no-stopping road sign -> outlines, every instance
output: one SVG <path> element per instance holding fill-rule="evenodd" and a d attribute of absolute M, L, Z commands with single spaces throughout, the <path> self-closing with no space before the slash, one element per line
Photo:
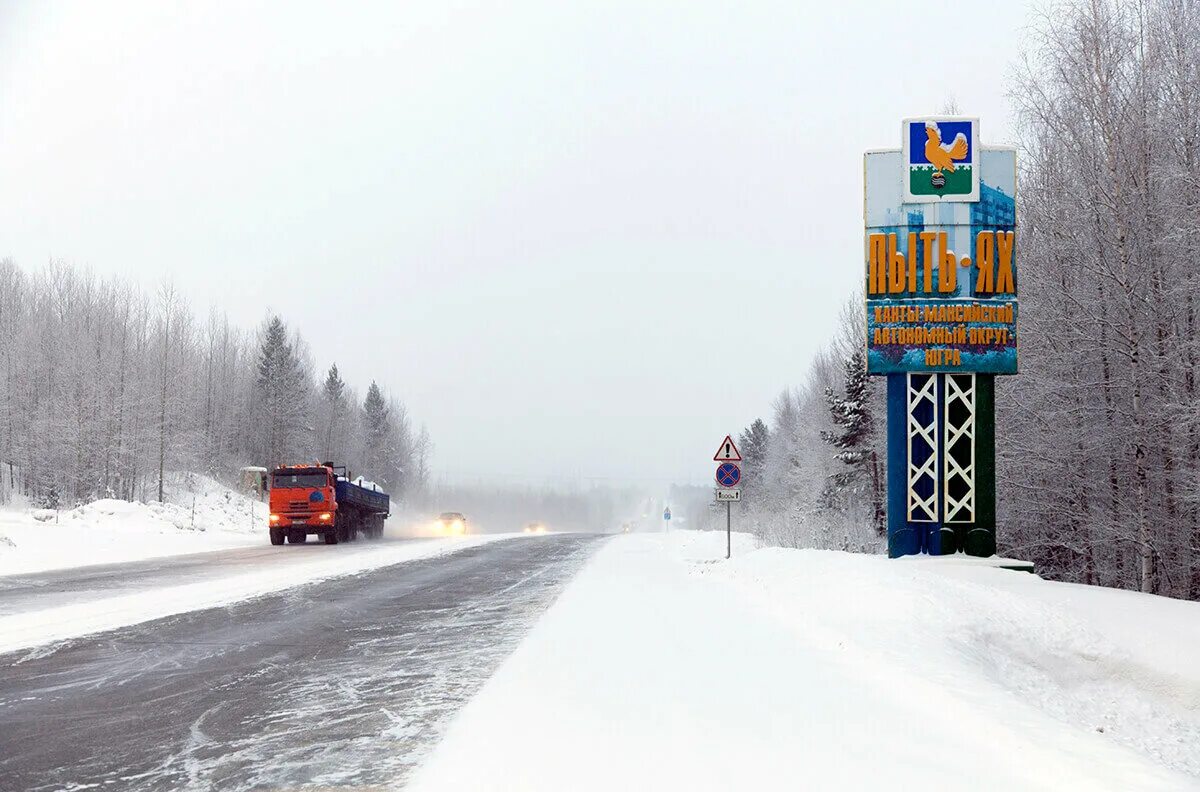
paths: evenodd
<path fill-rule="evenodd" d="M 736 486 L 740 480 L 741 474 L 739 466 L 735 463 L 731 462 L 726 462 L 718 466 L 715 476 L 717 483 L 722 487 L 730 488 Z"/>

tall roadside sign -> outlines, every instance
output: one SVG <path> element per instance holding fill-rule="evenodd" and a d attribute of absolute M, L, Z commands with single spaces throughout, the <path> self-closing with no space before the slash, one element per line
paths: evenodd
<path fill-rule="evenodd" d="M 740 463 L 742 459 L 731 436 L 727 434 L 712 459 L 719 463 L 714 476 L 718 487 L 715 491 L 715 498 L 718 503 L 725 502 L 727 515 L 727 559 L 731 557 L 731 503 L 740 501 L 741 491 L 737 486 L 741 480 Z"/>
<path fill-rule="evenodd" d="M 902 121 L 900 148 L 868 151 L 864 159 L 864 242 L 867 373 L 887 377 L 888 513 L 888 555 L 966 553 L 982 557 L 995 554 L 995 460 L 994 376 L 1017 374 L 1016 149 L 980 145 L 978 118 L 922 117 Z"/>

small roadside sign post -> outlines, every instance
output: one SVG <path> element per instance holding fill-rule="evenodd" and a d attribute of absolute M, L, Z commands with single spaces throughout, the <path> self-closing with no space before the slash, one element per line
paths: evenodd
<path fill-rule="evenodd" d="M 669 506 L 664 509 L 663 516 L 664 523 L 665 529 L 669 531 L 669 527 L 671 518 L 671 511 Z"/>
<path fill-rule="evenodd" d="M 730 434 L 725 436 L 713 458 L 719 464 L 716 471 L 715 478 L 719 488 L 715 492 L 716 503 L 724 502 L 726 506 L 727 518 L 727 559 L 731 558 L 731 502 L 740 502 L 741 491 L 737 486 L 741 480 L 741 471 L 738 463 L 743 461 Z"/>

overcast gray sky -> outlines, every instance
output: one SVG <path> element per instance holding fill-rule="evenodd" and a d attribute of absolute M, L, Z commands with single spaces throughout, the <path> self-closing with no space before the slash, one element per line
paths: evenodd
<path fill-rule="evenodd" d="M 320 369 L 335 361 L 357 388 L 374 378 L 403 400 L 434 435 L 438 471 L 522 481 L 561 477 L 708 481 L 717 442 L 762 415 L 780 388 L 801 383 L 808 361 L 834 330 L 840 306 L 861 278 L 862 150 L 899 145 L 901 117 L 939 111 L 950 97 L 980 121 L 984 143 L 1013 143 L 1013 117 L 1004 91 L 1028 12 L 1004 1 L 940 3 L 935 20 L 921 8 L 890 3 L 730 2 L 262 3 L 234 2 L 3 3 L 0 7 L 0 254 L 35 269 L 52 257 L 129 277 L 150 289 L 170 277 L 201 314 L 214 304 L 248 328 L 275 310 L 305 335 Z"/>

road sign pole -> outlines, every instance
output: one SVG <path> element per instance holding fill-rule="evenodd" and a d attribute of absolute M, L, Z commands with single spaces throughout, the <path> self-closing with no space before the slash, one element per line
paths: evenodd
<path fill-rule="evenodd" d="M 743 477 L 738 463 L 744 460 L 736 447 L 731 435 L 726 435 L 712 460 L 720 463 L 715 474 L 716 483 L 720 486 L 715 491 L 715 498 L 718 503 L 726 502 L 727 559 L 731 559 L 731 502 L 740 501 L 741 491 L 737 486 Z"/>
<path fill-rule="evenodd" d="M 731 502 L 726 501 L 727 511 L 727 559 L 731 559 Z"/>

